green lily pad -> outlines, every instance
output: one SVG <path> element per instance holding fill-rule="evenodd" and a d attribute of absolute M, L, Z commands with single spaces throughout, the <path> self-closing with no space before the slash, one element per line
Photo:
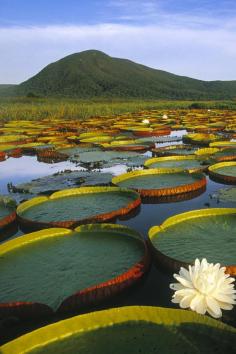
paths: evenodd
<path fill-rule="evenodd" d="M 16 201 L 10 197 L 8 196 L 1 196 L 0 194 L 0 228 L 3 226 L 6 226 L 4 221 L 4 223 L 3 222 L 3 218 L 4 219 L 11 214 L 16 210 Z M 2 223 L 4 224 L 5 225 L 2 225 Z"/>
<path fill-rule="evenodd" d="M 150 159 L 145 162 L 145 166 L 149 168 L 164 168 L 162 169 L 169 168 L 180 168 L 184 170 L 200 170 L 206 168 L 206 167 L 203 163 L 203 161 L 199 159 L 194 155 L 190 155 L 186 156 L 178 156 L 164 157 L 154 158 Z"/>
<path fill-rule="evenodd" d="M 141 171 L 136 171 L 121 175 L 113 178 L 112 182 L 117 185 L 124 188 L 131 188 L 139 190 L 143 189 L 148 190 L 156 189 L 173 188 L 181 186 L 188 185 L 197 181 L 201 179 L 204 175 L 194 173 L 192 174 L 177 169 L 167 170 L 164 173 L 162 170 L 154 169 L 147 170 Z"/>
<path fill-rule="evenodd" d="M 59 152 L 68 155 L 70 157 L 78 156 L 81 153 L 95 151 L 99 150 L 95 147 L 84 147 L 76 146 L 74 147 L 62 149 L 58 149 Z"/>
<path fill-rule="evenodd" d="M 32 180 L 31 182 L 19 184 L 12 187 L 13 192 L 18 193 L 43 194 L 48 192 L 61 190 L 77 186 L 107 185 L 111 184 L 112 174 L 108 173 L 91 172 L 81 171 L 69 171 L 65 172 L 62 172 Z"/>
<path fill-rule="evenodd" d="M 194 154 L 197 149 L 192 146 L 188 145 L 171 145 L 163 147 L 154 149 L 152 151 L 159 156 L 166 156 L 179 155 L 181 156 L 190 155 Z"/>
<path fill-rule="evenodd" d="M 236 187 L 232 187 L 224 189 L 219 189 L 217 192 L 212 195 L 212 197 L 219 200 L 220 201 L 225 202 L 229 202 L 236 203 Z"/>
<path fill-rule="evenodd" d="M 49 197 L 37 197 L 19 205 L 17 209 L 17 213 L 20 218 L 23 219 L 23 223 L 37 224 L 37 222 L 50 226 L 50 222 L 55 226 L 66 225 L 62 222 L 67 222 L 69 227 L 90 220 L 106 220 L 122 214 L 122 215 L 127 213 L 140 204 L 140 199 L 138 194 L 131 190 L 121 189 L 117 187 L 80 187 L 61 191 L 54 193 Z M 38 228 L 42 228 L 40 224 Z"/>
<path fill-rule="evenodd" d="M 122 160 L 131 158 L 139 156 L 139 154 L 134 152 L 129 152 L 109 151 L 103 151 L 97 150 L 99 151 L 90 151 L 84 152 L 79 154 L 79 156 L 76 160 L 76 162 L 88 163 L 95 162 L 106 162 L 114 160 Z"/>
<path fill-rule="evenodd" d="M 149 230 L 149 234 L 153 247 L 166 257 L 185 263 L 193 263 L 196 258 L 206 258 L 208 262 L 219 263 L 222 265 L 229 266 L 235 265 L 236 255 L 236 208 L 232 209 L 228 208 L 212 208 L 208 209 L 197 210 L 177 215 L 168 219 L 159 227 L 154 227 Z"/>
<path fill-rule="evenodd" d="M 91 288 L 103 284 L 102 288 L 110 287 L 109 295 L 113 293 L 111 283 L 106 283 L 113 279 L 113 284 L 120 283 L 120 285 L 126 280 L 132 276 L 132 272 L 124 276 L 124 281 L 121 276 L 138 265 L 140 269 L 140 275 L 136 279 L 143 275 L 146 267 L 140 264 L 146 253 L 145 245 L 140 234 L 125 226 L 110 224 L 93 224 L 81 226 L 74 230 L 59 228 L 43 230 L 26 235 L 1 245 L 0 255 L 1 273 L 0 284 L 1 288 L 0 299 L 0 316 L 1 314 L 1 303 L 8 303 L 27 302 L 47 305 L 55 311 L 69 297 L 83 291 L 88 293 L 88 301 L 92 294 Z M 95 295 L 93 300 L 95 300 L 97 289 L 93 288 Z"/>
<path fill-rule="evenodd" d="M 141 353 L 145 354 L 149 353 L 178 354 L 199 354 L 234 353 L 236 349 L 236 329 L 208 317 L 199 315 L 189 311 L 145 306 L 131 306 L 105 310 L 78 316 L 47 326 L 25 335 L 3 346 L 0 349 L 0 354 L 15 354 L 21 353 L 41 354 L 45 353 L 50 354 L 60 354 L 64 353 L 71 354 L 77 353 L 90 354 L 128 353 L 132 354 Z"/>

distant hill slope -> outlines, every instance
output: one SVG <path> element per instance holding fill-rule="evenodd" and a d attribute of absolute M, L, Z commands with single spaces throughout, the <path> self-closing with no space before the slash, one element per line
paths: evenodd
<path fill-rule="evenodd" d="M 208 82 L 175 75 L 167 72 L 150 68 L 125 59 L 113 58 L 100 51 L 92 50 L 82 52 L 70 55 L 58 61 L 47 66 L 35 76 L 20 84 L 16 89 L 16 93 L 19 95 L 33 94 L 43 96 L 61 96 L 85 98 L 98 97 L 136 98 L 165 99 L 231 99 L 236 98 L 236 81 L 214 81 Z"/>
<path fill-rule="evenodd" d="M 17 89 L 17 85 L 4 84 L 0 84 L 0 97 L 3 96 L 10 96 L 14 94 L 15 92 L 16 87 Z"/>

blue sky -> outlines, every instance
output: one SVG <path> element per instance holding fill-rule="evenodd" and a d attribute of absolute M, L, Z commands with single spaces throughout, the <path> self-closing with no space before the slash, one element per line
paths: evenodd
<path fill-rule="evenodd" d="M 104 1 L 92 0 L 83 1 L 75 0 L 0 0 L 0 83 L 18 83 L 35 74 L 47 64 L 71 53 L 89 49 L 96 49 L 101 50 L 112 56 L 128 58 L 137 62 L 160 69 L 175 73 L 205 80 L 213 80 L 220 79 L 225 80 L 236 79 L 236 0 L 217 0 L 213 1 L 205 0 L 113 0 Z"/>

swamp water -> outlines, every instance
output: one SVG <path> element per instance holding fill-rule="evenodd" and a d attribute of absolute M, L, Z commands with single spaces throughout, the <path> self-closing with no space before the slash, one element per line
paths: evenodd
<path fill-rule="evenodd" d="M 213 182 L 207 178 L 207 187 L 205 192 L 199 196 L 190 200 L 172 203 L 148 203 L 142 204 L 135 216 L 127 220 L 119 220 L 116 222 L 128 226 L 142 233 L 145 238 L 149 228 L 155 225 L 160 225 L 165 219 L 176 214 L 192 210 L 213 207 L 236 207 L 236 203 L 232 202 L 222 202 L 217 199 L 211 197 L 220 189 L 227 189 L 229 186 Z M 174 281 L 172 277 L 159 271 L 156 267 L 152 266 L 144 281 L 133 289 L 111 300 L 105 304 L 92 308 L 91 310 L 128 305 L 150 305 L 177 308 L 171 302 L 171 298 L 173 293 L 169 288 L 169 284 Z M 70 162 L 62 162 L 55 164 L 48 164 L 37 161 L 36 157 L 24 156 L 18 159 L 9 158 L 9 159 L 0 163 L 0 194 L 7 194 L 7 183 L 12 182 L 15 184 L 24 182 L 28 182 L 32 179 L 48 175 L 68 169 L 75 170 L 82 170 L 84 169 Z M 6 342 L 24 333 L 28 332 L 41 326 L 62 319 L 61 318 L 38 321 L 33 321 L 30 323 L 11 323 L 2 327 L 1 343 Z M 231 325 L 235 325 L 235 311 L 227 312 L 226 310 L 223 320 Z M 115 171 L 119 175 L 120 167 L 114 166 L 114 169 L 110 168 L 109 172 Z M 19 229 L 11 238 L 22 236 L 22 233 Z M 122 172 L 124 172 L 124 166 L 121 164 Z"/>

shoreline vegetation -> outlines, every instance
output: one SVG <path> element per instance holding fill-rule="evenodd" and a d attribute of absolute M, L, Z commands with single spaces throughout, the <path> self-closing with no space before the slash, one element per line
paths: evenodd
<path fill-rule="evenodd" d="M 52 98 L 30 97 L 2 97 L 0 100 L 0 121 L 4 122 L 14 120 L 32 120 L 47 119 L 51 120 L 56 119 L 78 119 L 82 120 L 94 116 L 107 116 L 132 113 L 146 110 L 185 109 L 213 109 L 236 110 L 236 100 L 218 101 L 197 101 L 159 100 L 124 99 L 126 100 L 116 99 L 109 100 L 103 99 L 99 99 L 81 100 L 73 98 Z"/>

